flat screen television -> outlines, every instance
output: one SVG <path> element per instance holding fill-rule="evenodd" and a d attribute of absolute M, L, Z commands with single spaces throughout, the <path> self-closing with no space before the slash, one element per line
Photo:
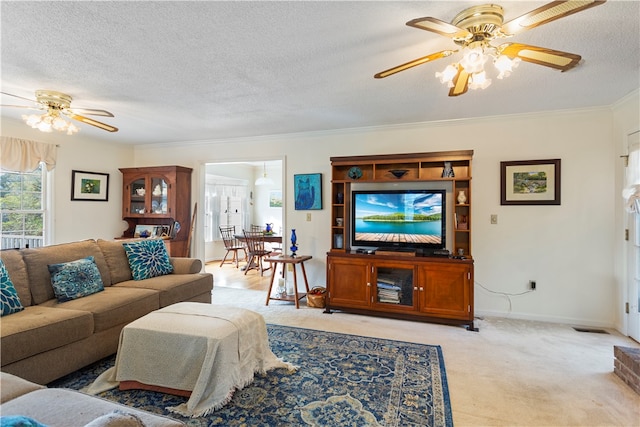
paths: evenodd
<path fill-rule="evenodd" d="M 430 190 L 379 190 L 353 191 L 351 203 L 351 247 L 376 247 L 382 249 L 396 248 L 403 249 L 416 249 L 426 251 L 446 248 L 446 190 L 428 189 Z"/>

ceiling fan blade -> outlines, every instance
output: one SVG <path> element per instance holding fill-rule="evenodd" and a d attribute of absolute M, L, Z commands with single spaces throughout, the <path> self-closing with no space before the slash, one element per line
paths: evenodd
<path fill-rule="evenodd" d="M 445 50 L 428 55 L 414 60 L 378 73 L 373 76 L 376 78 L 384 78 L 391 75 L 425 63 L 449 56 L 458 51 Z"/>
<path fill-rule="evenodd" d="M 40 110 L 44 109 L 40 107 L 36 105 L 37 106 L 33 106 L 15 105 L 10 105 L 6 104 L 4 105 L 0 105 L 0 107 L 20 108 L 27 109 Z"/>
<path fill-rule="evenodd" d="M 28 101 L 32 103 L 37 103 L 37 101 L 32 99 L 31 99 L 16 95 L 4 92 L 0 92 L 1 94 L 17 98 L 22 99 Z"/>
<path fill-rule="evenodd" d="M 467 92 L 468 88 L 468 83 L 470 76 L 461 66 L 458 66 L 458 74 L 454 77 L 453 82 L 453 86 L 450 90 L 448 95 L 452 97 L 461 95 Z"/>
<path fill-rule="evenodd" d="M 91 115 L 107 117 L 114 117 L 114 116 L 111 112 L 104 110 L 96 109 L 74 108 L 70 108 L 66 110 L 73 114 L 78 114 Z"/>
<path fill-rule="evenodd" d="M 498 47 L 498 52 L 511 58 L 517 57 L 524 61 L 557 69 L 563 72 L 575 67 L 581 61 L 581 56 L 576 54 L 523 44 L 515 43 L 506 43 Z"/>
<path fill-rule="evenodd" d="M 457 40 L 464 40 L 473 37 L 473 34 L 466 30 L 451 24 L 432 17 L 424 17 L 422 18 L 417 18 L 407 22 L 406 25 L 416 28 L 428 31 Z"/>
<path fill-rule="evenodd" d="M 97 127 L 110 132 L 117 132 L 118 128 L 100 122 L 80 115 L 75 114 L 69 111 L 69 112 L 65 113 L 71 118 L 90 125 Z"/>
<path fill-rule="evenodd" d="M 584 10 L 603 4 L 607 0 L 590 0 L 584 1 L 572 0 L 566 1 L 554 1 L 503 24 L 500 32 L 506 36 L 510 36 L 522 32 Z"/>

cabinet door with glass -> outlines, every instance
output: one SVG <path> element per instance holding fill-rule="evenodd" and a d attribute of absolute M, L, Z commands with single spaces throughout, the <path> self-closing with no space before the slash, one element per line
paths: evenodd
<path fill-rule="evenodd" d="M 170 213 L 170 194 L 169 189 L 171 184 L 167 177 L 160 175 L 149 175 L 145 174 L 128 178 L 124 185 L 123 216 L 128 217 L 168 217 Z"/>
<path fill-rule="evenodd" d="M 409 264 L 389 263 L 375 263 L 372 269 L 373 275 L 373 293 L 372 304 L 378 309 L 386 311 L 414 311 L 416 307 L 415 299 L 414 276 L 414 266 Z"/>

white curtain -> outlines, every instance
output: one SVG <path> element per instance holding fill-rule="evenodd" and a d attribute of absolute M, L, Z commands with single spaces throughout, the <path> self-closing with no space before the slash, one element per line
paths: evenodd
<path fill-rule="evenodd" d="M 57 152 L 57 146 L 54 144 L 45 143 L 17 138 L 0 136 L 0 166 L 4 169 L 16 172 L 30 172 L 36 170 L 40 162 L 44 162 L 48 171 L 50 171 L 56 166 Z"/>
<path fill-rule="evenodd" d="M 626 207 L 629 212 L 634 212 L 640 215 L 640 144 L 634 142 L 630 148 L 626 173 L 625 187 L 623 191 L 623 196 L 625 199 Z"/>

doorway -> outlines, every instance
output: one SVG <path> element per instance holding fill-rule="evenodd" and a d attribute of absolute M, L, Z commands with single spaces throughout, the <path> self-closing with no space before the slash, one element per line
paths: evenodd
<path fill-rule="evenodd" d="M 628 335 L 640 343 L 640 198 L 640 164 L 640 131 L 628 135 L 628 163 L 626 169 L 625 192 L 629 192 L 630 197 L 626 206 L 626 227 L 628 235 L 625 241 L 625 250 L 627 254 L 627 268 L 628 322 Z M 630 193 L 635 189 L 635 194 Z"/>
<path fill-rule="evenodd" d="M 275 233 L 281 234 L 285 230 L 283 209 L 284 201 L 283 159 L 257 161 L 241 161 L 210 163 L 205 164 L 204 207 L 203 211 L 204 260 L 208 262 L 222 259 L 226 252 L 218 228 L 223 225 L 234 225 L 238 234 L 254 225 L 258 225 L 266 229 L 268 223 Z"/>

